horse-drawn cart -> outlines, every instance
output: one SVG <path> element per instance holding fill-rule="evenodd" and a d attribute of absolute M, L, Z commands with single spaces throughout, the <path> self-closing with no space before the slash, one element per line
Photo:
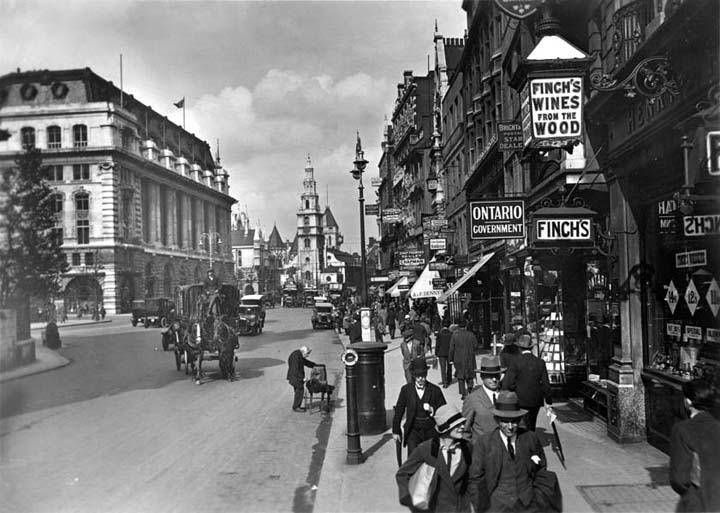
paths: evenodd
<path fill-rule="evenodd" d="M 206 291 L 201 283 L 178 287 L 176 291 L 176 316 L 171 326 L 163 335 L 163 347 L 173 346 L 176 367 L 179 371 L 184 364 L 186 374 L 191 374 L 198 385 L 202 376 L 202 364 L 204 360 L 218 360 L 221 378 L 232 380 L 235 374 L 234 364 L 236 360 L 235 351 L 239 346 L 237 335 L 234 327 L 237 323 L 237 310 L 240 294 L 236 287 L 229 285 L 222 285 L 218 291 Z"/>

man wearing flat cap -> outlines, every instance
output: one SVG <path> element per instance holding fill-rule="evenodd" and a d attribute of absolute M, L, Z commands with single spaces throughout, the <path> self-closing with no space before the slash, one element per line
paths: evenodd
<path fill-rule="evenodd" d="M 531 350 L 533 343 L 530 334 L 521 334 L 515 343 L 521 350 L 521 354 L 512 362 L 503 379 L 502 389 L 516 392 L 521 407 L 528 410 L 524 420 L 528 430 L 535 431 L 538 413 L 543 404 L 552 405 L 551 389 L 545 362 L 540 358 L 534 355 Z"/>
<path fill-rule="evenodd" d="M 400 503 L 415 510 L 409 488 L 410 479 L 423 463 L 433 467 L 436 475 L 434 489 L 427 511 L 434 512 L 468 512 L 470 508 L 470 499 L 468 487 L 469 468 L 472 454 L 471 446 L 463 437 L 464 418 L 456 406 L 447 404 L 438 408 L 434 416 L 435 428 L 439 437 L 422 442 L 397 471 L 396 476 L 399 492 Z"/>
<path fill-rule="evenodd" d="M 398 442 L 402 439 L 403 445 L 407 446 L 409 455 L 423 441 L 437 437 L 433 417 L 438 408 L 447 403 L 440 387 L 427 381 L 428 366 L 425 357 L 414 359 L 409 367 L 413 377 L 413 383 L 402 385 L 395 408 L 392 427 L 393 438 Z M 401 422 L 405 415 L 405 423 L 401 432 Z"/>
<path fill-rule="evenodd" d="M 538 471 L 546 468 L 546 458 L 540 441 L 536 433 L 518 428 L 520 419 L 528 412 L 520 407 L 516 393 L 509 391 L 502 391 L 498 394 L 493 411 L 498 427 L 489 433 L 485 433 L 475 442 L 469 478 L 469 485 L 472 504 L 475 512 L 537 512 L 545 511 L 535 496 L 533 485 L 533 479 Z"/>
<path fill-rule="evenodd" d="M 480 363 L 479 375 L 482 384 L 471 392 L 463 402 L 462 412 L 466 420 L 465 431 L 472 434 L 473 443 L 483 434 L 491 432 L 497 427 L 493 412 L 495 400 L 499 391 L 499 384 L 503 370 L 498 356 L 482 356 Z"/>

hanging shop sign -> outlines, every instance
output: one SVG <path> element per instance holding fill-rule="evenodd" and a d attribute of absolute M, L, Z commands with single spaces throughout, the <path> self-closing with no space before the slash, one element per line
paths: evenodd
<path fill-rule="evenodd" d="M 524 200 L 484 200 L 469 202 L 470 218 L 470 235 L 473 240 L 517 238 L 525 238 L 525 205 Z"/>
<path fill-rule="evenodd" d="M 535 148 L 548 148 L 568 146 L 582 140 L 583 128 L 582 110 L 583 106 L 583 79 L 579 76 L 536 78 L 529 80 L 521 93 L 521 97 L 523 121 L 522 125 L 525 145 Z"/>
<path fill-rule="evenodd" d="M 720 234 L 720 214 L 712 214 L 708 215 L 683 216 L 683 232 L 686 237 L 694 237 L 710 235 L 716 235 Z"/>
<path fill-rule="evenodd" d="M 375 216 L 379 215 L 379 205 L 377 204 L 366 204 L 365 207 L 365 215 L 368 216 L 375 215 Z"/>
<path fill-rule="evenodd" d="M 397 223 L 401 222 L 401 215 L 402 213 L 400 209 L 396 209 L 384 209 L 382 215 L 382 223 Z"/>
<path fill-rule="evenodd" d="M 446 239 L 444 238 L 432 238 L 430 239 L 429 240 L 429 249 L 432 250 L 446 250 L 447 245 L 446 243 Z"/>
<path fill-rule="evenodd" d="M 383 179 L 382 177 L 371 177 L 370 182 L 371 180 L 371 186 L 374 187 L 379 187 L 382 185 Z"/>
<path fill-rule="evenodd" d="M 495 0 L 496 5 L 509 16 L 516 19 L 523 19 L 528 17 L 535 13 L 538 7 L 542 2 L 542 0 Z"/>
<path fill-rule="evenodd" d="M 498 151 L 518 151 L 523 150 L 524 146 L 523 141 L 523 133 L 522 124 L 514 121 L 501 121 L 497 123 L 498 141 Z"/>
<path fill-rule="evenodd" d="M 536 248 L 561 247 L 590 247 L 594 245 L 595 239 L 594 211 L 585 208 L 573 207 L 561 207 L 557 208 L 540 208 L 532 214 L 531 231 L 531 241 Z"/>
<path fill-rule="evenodd" d="M 675 260 L 676 268 L 686 268 L 698 266 L 703 266 L 707 265 L 707 250 L 696 250 L 698 251 L 693 251 L 678 253 L 675 256 Z"/>
<path fill-rule="evenodd" d="M 433 288 L 442 290 L 445 286 L 447 282 L 445 278 L 433 278 L 432 281 Z"/>
<path fill-rule="evenodd" d="M 415 269 L 422 269 L 425 264 L 425 260 L 423 255 L 423 251 L 399 251 L 397 253 L 399 265 L 400 269 L 404 269 L 408 270 Z"/>
<path fill-rule="evenodd" d="M 672 234 L 676 233 L 676 203 L 674 199 L 657 201 L 658 224 L 659 223 L 658 229 L 661 234 Z"/>

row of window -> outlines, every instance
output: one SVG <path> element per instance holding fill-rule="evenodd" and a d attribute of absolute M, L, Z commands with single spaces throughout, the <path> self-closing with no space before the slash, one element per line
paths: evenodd
<path fill-rule="evenodd" d="M 72 167 L 72 180 L 77 181 L 90 181 L 90 164 L 74 164 Z M 60 182 L 65 180 L 65 173 L 64 175 L 65 166 L 61 165 L 50 165 L 46 167 L 46 171 L 45 180 Z"/>
<path fill-rule="evenodd" d="M 47 142 L 47 149 L 60 149 L 62 146 L 62 132 L 61 127 L 54 125 L 46 128 Z M 87 126 L 82 124 L 72 126 L 73 138 L 73 148 L 85 148 L 88 144 L 88 135 Z M 29 150 L 36 148 L 36 130 L 32 127 L 23 127 L 21 130 L 21 142 L 23 150 Z"/>
<path fill-rule="evenodd" d="M 74 197 L 75 199 L 75 211 L 82 211 L 86 212 L 89 211 L 89 193 L 83 191 L 77 192 Z M 53 195 L 53 201 L 54 211 L 57 215 L 63 211 L 64 200 L 64 196 L 58 192 Z"/>
<path fill-rule="evenodd" d="M 85 219 L 78 219 L 76 222 L 76 243 L 82 245 L 87 245 L 90 241 L 90 227 L 89 220 Z M 64 231 L 62 226 L 57 226 L 52 229 L 51 235 L 61 246 L 64 242 Z M 73 265 L 80 265 L 78 261 L 76 264 L 73 258 Z"/>

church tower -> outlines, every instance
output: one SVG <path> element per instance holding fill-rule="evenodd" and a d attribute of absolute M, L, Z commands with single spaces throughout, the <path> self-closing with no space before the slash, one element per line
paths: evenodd
<path fill-rule="evenodd" d="M 324 266 L 324 252 L 323 213 L 320 209 L 313 168 L 311 164 L 310 155 L 308 155 L 307 165 L 305 169 L 305 176 L 303 182 L 303 191 L 301 195 L 301 204 L 297 214 L 298 219 L 297 230 L 297 240 L 298 268 L 297 280 L 302 283 L 306 289 L 318 289 L 320 285 L 319 280 L 321 272 Z"/>

